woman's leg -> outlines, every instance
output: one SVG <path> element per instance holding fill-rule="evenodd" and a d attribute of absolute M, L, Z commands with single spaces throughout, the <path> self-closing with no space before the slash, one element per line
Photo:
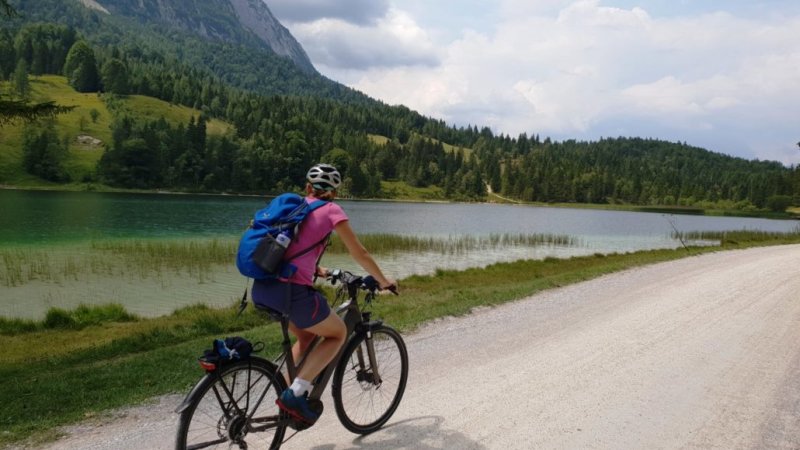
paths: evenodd
<path fill-rule="evenodd" d="M 297 365 L 317 336 L 322 338 L 303 360 L 302 365 L 289 387 L 284 391 L 276 402 L 280 407 L 294 417 L 312 425 L 319 416 L 319 412 L 308 404 L 306 395 L 312 388 L 313 381 L 323 369 L 336 355 L 346 339 L 346 327 L 341 318 L 330 310 L 326 299 L 316 291 L 303 285 L 295 290 L 304 289 L 293 299 L 289 331 L 298 338 L 292 348 L 292 355 Z"/>
<path fill-rule="evenodd" d="M 316 335 L 304 329 L 299 328 L 291 322 L 289 324 L 289 330 L 297 339 L 292 348 L 293 359 L 295 364 L 299 364 L 301 356 L 305 353 L 307 349 L 312 342 Z"/>
<path fill-rule="evenodd" d="M 292 330 L 299 339 L 293 348 L 293 355 L 296 359 L 303 353 L 315 336 L 320 336 L 324 338 L 308 356 L 297 376 L 302 379 L 312 381 L 330 362 L 336 355 L 343 344 L 346 336 L 346 326 L 339 316 L 332 312 L 320 322 L 308 328 Z"/>

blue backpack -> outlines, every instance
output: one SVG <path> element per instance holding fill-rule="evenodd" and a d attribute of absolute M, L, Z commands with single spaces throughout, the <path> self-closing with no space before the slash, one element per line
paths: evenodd
<path fill-rule="evenodd" d="M 264 208 L 256 212 L 250 226 L 243 235 L 240 241 L 237 253 L 236 265 L 242 275 L 256 279 L 265 279 L 292 276 L 295 268 L 287 262 L 310 251 L 327 240 L 328 236 L 308 248 L 287 257 L 283 253 L 288 246 L 288 242 L 295 237 L 301 223 L 310 212 L 326 204 L 326 201 L 318 200 L 309 205 L 301 195 L 290 193 L 285 193 L 275 198 Z M 272 261 L 265 265 L 265 259 Z"/>

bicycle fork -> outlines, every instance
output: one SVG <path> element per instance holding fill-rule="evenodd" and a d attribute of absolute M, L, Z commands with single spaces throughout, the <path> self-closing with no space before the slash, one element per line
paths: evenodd
<path fill-rule="evenodd" d="M 367 337 L 364 341 L 369 365 L 367 367 L 364 357 L 364 351 L 360 345 L 357 351 L 357 357 L 359 366 L 359 370 L 357 372 L 357 380 L 361 382 L 368 382 L 380 387 L 382 381 L 380 377 L 378 364 L 375 355 L 373 340 L 369 332 Z"/>
<path fill-rule="evenodd" d="M 357 378 L 358 382 L 367 382 L 379 387 L 382 382 L 380 375 L 380 370 L 375 351 L 372 329 L 375 325 L 380 325 L 381 322 L 370 322 L 370 316 L 369 312 L 362 313 L 366 328 L 365 337 L 363 346 L 359 345 L 356 351 L 358 365 Z M 366 349 L 366 355 L 364 355 L 364 349 Z"/>

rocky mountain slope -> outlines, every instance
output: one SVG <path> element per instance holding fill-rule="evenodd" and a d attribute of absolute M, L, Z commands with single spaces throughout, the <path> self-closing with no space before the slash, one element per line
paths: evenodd
<path fill-rule="evenodd" d="M 132 17 L 137 19 L 141 22 L 166 24 L 211 39 L 216 39 L 239 44 L 253 44 L 255 40 L 278 55 L 291 59 L 298 68 L 308 74 L 317 73 L 304 49 L 284 26 L 273 16 L 264 0 L 134 0 L 79 0 L 83 5 L 91 9 L 105 14 Z"/>

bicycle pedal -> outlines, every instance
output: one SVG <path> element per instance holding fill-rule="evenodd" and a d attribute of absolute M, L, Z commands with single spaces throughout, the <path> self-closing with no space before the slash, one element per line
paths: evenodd
<path fill-rule="evenodd" d="M 298 419 L 292 418 L 294 419 L 289 422 L 288 426 L 293 429 L 297 431 L 302 431 L 307 429 L 311 427 L 312 425 Z"/>
<path fill-rule="evenodd" d="M 290 414 L 291 419 L 289 426 L 293 429 L 297 431 L 302 431 L 307 429 L 314 425 L 316 421 L 313 423 L 309 423 L 303 419 Z M 309 408 L 320 416 L 324 409 L 324 404 L 319 400 L 308 399 Z"/>
<path fill-rule="evenodd" d="M 321 400 L 309 399 L 308 402 L 309 408 L 320 416 L 321 416 L 324 409 L 324 406 Z"/>

